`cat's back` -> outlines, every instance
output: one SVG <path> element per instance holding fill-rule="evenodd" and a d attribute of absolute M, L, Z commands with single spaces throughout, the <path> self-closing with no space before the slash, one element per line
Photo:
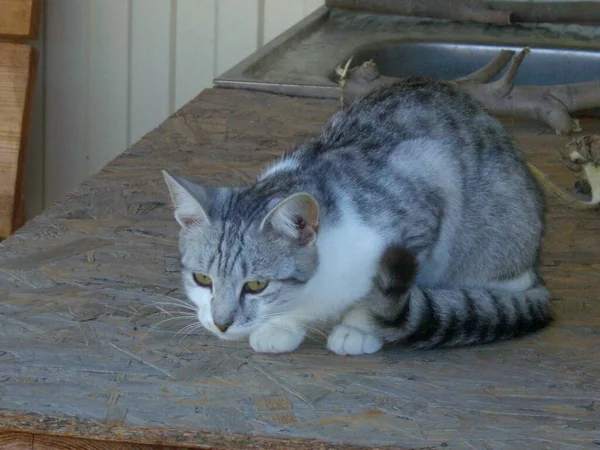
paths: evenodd
<path fill-rule="evenodd" d="M 537 183 L 527 168 L 524 156 L 508 131 L 477 102 L 455 85 L 431 79 L 410 77 L 372 91 L 334 114 L 325 126 L 322 134 L 299 148 L 295 160 L 298 169 L 309 174 L 325 188 L 333 184 L 337 189 L 351 194 L 357 204 L 364 197 L 367 203 L 374 204 L 381 197 L 381 204 L 385 206 L 388 196 L 396 196 L 398 202 L 413 196 L 406 193 L 406 188 L 418 185 L 422 195 L 427 198 L 440 197 L 446 203 L 462 204 L 460 215 L 479 218 L 471 223 L 474 227 L 482 226 L 491 218 L 505 215 L 520 216 L 540 227 L 543 204 L 541 192 Z M 374 197 L 371 192 L 380 192 L 380 197 Z"/>
<path fill-rule="evenodd" d="M 396 166 L 419 164 L 431 167 L 432 171 L 442 171 L 451 166 L 456 167 L 455 176 L 461 179 L 461 184 L 477 189 L 497 183 L 512 184 L 517 188 L 526 188 L 535 198 L 535 203 L 539 203 L 539 195 L 537 186 L 526 166 L 523 155 L 507 130 L 476 101 L 463 91 L 452 84 L 426 78 L 410 77 L 374 90 L 334 114 L 326 124 L 321 135 L 300 147 L 296 153 L 296 160 L 303 169 L 330 173 L 333 166 L 339 171 L 354 170 L 357 165 L 370 177 L 388 171 L 392 160 Z M 437 176 L 429 171 L 423 171 L 429 175 Z"/>
<path fill-rule="evenodd" d="M 434 139 L 442 139 L 479 134 L 482 129 L 497 128 L 497 122 L 489 116 L 478 103 L 465 93 L 446 83 L 431 79 L 410 77 L 392 84 L 376 89 L 334 114 L 325 126 L 319 142 L 321 152 L 330 151 L 349 146 L 354 146 L 366 150 L 378 148 L 403 141 L 423 138 Z"/>

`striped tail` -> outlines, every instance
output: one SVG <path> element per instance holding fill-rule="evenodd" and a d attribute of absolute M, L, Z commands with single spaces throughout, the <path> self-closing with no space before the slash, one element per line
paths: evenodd
<path fill-rule="evenodd" d="M 406 249 L 392 247 L 386 251 L 380 265 L 380 271 L 374 282 L 382 297 L 380 301 L 387 305 L 384 314 L 377 314 L 377 319 L 382 329 L 382 335 L 388 341 L 398 342 L 416 349 L 473 345 L 514 338 L 537 331 L 547 325 L 552 319 L 550 304 L 550 292 L 540 283 L 522 292 L 512 292 L 493 289 L 477 288 L 422 289 L 411 284 L 416 274 L 417 264 L 413 255 Z"/>

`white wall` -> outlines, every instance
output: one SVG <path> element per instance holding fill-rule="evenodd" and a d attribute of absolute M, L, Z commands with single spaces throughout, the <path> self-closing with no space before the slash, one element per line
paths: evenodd
<path fill-rule="evenodd" d="M 44 4 L 43 33 L 38 45 L 41 51 L 40 69 L 33 128 L 29 152 L 27 194 L 28 217 L 37 214 L 119 154 L 205 88 L 212 85 L 212 79 L 297 22 L 322 4 L 324 0 L 46 0 Z"/>

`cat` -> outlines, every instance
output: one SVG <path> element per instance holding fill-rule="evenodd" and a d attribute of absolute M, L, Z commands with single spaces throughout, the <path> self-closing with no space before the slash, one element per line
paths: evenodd
<path fill-rule="evenodd" d="M 380 350 L 385 342 L 399 342 L 418 349 L 478 344 L 511 338 L 540 329 L 551 321 L 550 294 L 537 270 L 544 225 L 544 202 L 540 188 L 526 166 L 522 153 L 503 126 L 470 97 L 445 82 L 412 77 L 372 91 L 333 114 L 320 135 L 297 146 L 264 171 L 252 186 L 207 188 L 163 171 L 174 205 L 174 215 L 181 227 L 179 242 L 184 286 L 203 326 L 223 340 L 247 339 L 255 352 L 293 352 L 304 340 L 307 328 L 332 320 L 337 321 L 327 339 L 327 349 L 341 355 L 371 354 Z"/>

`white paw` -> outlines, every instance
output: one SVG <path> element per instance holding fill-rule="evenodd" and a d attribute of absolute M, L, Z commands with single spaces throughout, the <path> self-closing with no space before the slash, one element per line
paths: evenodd
<path fill-rule="evenodd" d="M 249 341 L 251 346 L 256 352 L 265 353 L 281 353 L 290 352 L 298 348 L 305 336 L 305 329 L 292 330 L 284 329 L 266 324 L 261 327 L 250 335 Z"/>
<path fill-rule="evenodd" d="M 328 337 L 327 348 L 339 355 L 352 355 L 371 354 L 380 350 L 383 344 L 382 339 L 374 334 L 366 333 L 356 328 L 343 324 L 336 326 Z"/>

